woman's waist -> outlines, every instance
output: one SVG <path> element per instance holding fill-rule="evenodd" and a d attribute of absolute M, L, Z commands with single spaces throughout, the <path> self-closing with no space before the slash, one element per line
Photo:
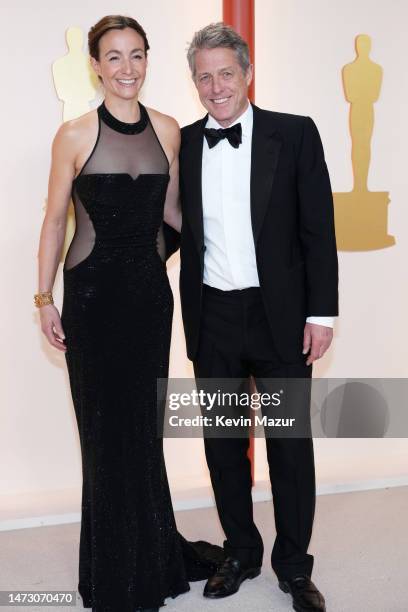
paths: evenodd
<path fill-rule="evenodd" d="M 139 268 L 150 269 L 152 266 L 162 268 L 164 264 L 160 256 L 156 242 L 143 242 L 125 241 L 117 243 L 115 242 L 104 242 L 96 241 L 93 247 L 87 254 L 83 254 L 79 257 L 75 254 L 75 250 L 68 252 L 63 270 L 68 275 L 76 271 L 81 272 L 86 276 L 92 276 L 100 272 L 103 274 L 107 273 L 109 269 L 117 272 L 131 268 Z"/>
<path fill-rule="evenodd" d="M 157 235 L 118 235 L 114 236 L 110 235 L 105 236 L 100 234 L 96 236 L 94 244 L 94 249 L 104 250 L 109 249 L 141 248 L 152 249 L 157 248 Z"/>

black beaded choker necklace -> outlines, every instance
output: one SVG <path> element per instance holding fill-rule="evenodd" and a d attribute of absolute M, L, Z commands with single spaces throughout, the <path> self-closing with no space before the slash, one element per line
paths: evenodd
<path fill-rule="evenodd" d="M 98 108 L 98 112 L 99 116 L 103 121 L 107 125 L 114 130 L 126 134 L 134 134 L 142 132 L 146 128 L 148 121 L 148 115 L 145 107 L 139 102 L 140 116 L 139 122 L 131 123 L 123 122 L 112 115 L 108 110 L 103 102 Z"/>

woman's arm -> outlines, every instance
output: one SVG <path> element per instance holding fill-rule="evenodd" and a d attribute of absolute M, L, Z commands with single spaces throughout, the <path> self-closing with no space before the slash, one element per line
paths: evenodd
<path fill-rule="evenodd" d="M 164 221 L 174 229 L 181 233 L 182 217 L 179 195 L 179 161 L 180 139 L 180 130 L 178 125 L 175 120 L 171 130 L 171 137 L 173 153 L 173 158 L 170 167 L 170 179 L 167 191 L 164 209 Z"/>
<path fill-rule="evenodd" d="M 53 143 L 51 168 L 49 177 L 48 198 L 45 217 L 41 229 L 38 256 L 38 293 L 51 292 L 53 287 L 65 238 L 67 218 L 67 212 L 70 200 L 73 179 L 75 175 L 76 144 L 75 131 L 70 124 L 63 124 L 57 133 Z M 65 338 L 58 311 L 53 304 L 40 307 L 41 328 L 51 345 L 61 350 L 67 350 L 62 340 Z"/>
<path fill-rule="evenodd" d="M 171 117 L 150 109 L 149 110 L 149 115 L 155 130 L 159 138 L 170 165 L 170 179 L 167 191 L 164 209 L 164 221 L 170 226 L 180 233 L 182 222 L 181 208 L 179 200 L 179 161 L 180 139 L 180 129 L 176 120 Z"/>
<path fill-rule="evenodd" d="M 49 178 L 47 208 L 41 231 L 38 256 L 39 262 L 39 279 L 38 288 L 39 292 L 52 291 L 65 237 L 67 218 L 67 213 L 70 200 L 73 179 L 75 175 L 75 156 L 73 139 L 69 127 L 64 124 L 58 132 L 53 142 L 51 168 Z"/>

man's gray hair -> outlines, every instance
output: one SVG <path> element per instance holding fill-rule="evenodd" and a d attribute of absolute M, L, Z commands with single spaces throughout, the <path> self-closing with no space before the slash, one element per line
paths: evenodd
<path fill-rule="evenodd" d="M 231 27 L 221 22 L 210 24 L 195 33 L 192 41 L 189 46 L 187 53 L 187 57 L 189 65 L 193 78 L 195 77 L 196 68 L 195 67 L 195 55 L 198 50 L 205 49 L 210 49 L 222 47 L 231 49 L 235 51 L 238 61 L 244 73 L 246 73 L 250 65 L 249 47 L 245 40 Z"/>

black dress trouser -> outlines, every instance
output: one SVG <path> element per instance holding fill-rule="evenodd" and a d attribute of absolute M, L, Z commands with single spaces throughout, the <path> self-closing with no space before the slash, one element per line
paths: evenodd
<path fill-rule="evenodd" d="M 194 364 L 195 378 L 239 378 L 253 375 L 256 381 L 262 378 L 311 378 L 312 366 L 306 366 L 306 357 L 300 353 L 298 362 L 288 364 L 281 361 L 275 350 L 260 291 L 257 287 L 240 290 L 224 291 L 204 285 L 199 348 Z M 313 565 L 313 556 L 307 553 L 312 530 L 315 507 L 315 480 L 313 442 L 311 437 L 296 438 L 268 437 L 266 441 L 267 452 L 274 507 L 276 534 L 271 560 L 273 570 L 281 581 L 301 573 L 311 576 Z M 226 536 L 224 547 L 227 554 L 236 558 L 246 567 L 262 566 L 263 544 L 261 536 L 253 520 L 250 462 L 247 455 L 249 444 L 249 438 L 219 438 L 204 436 L 206 458 L 209 469 L 219 517 Z"/>

